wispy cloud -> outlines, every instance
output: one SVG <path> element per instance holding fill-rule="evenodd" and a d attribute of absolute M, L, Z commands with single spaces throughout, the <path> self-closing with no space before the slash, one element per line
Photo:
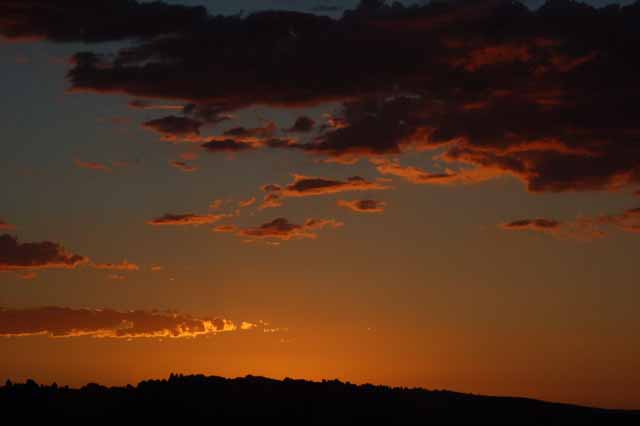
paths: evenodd
<path fill-rule="evenodd" d="M 219 225 L 215 226 L 212 230 L 217 233 L 232 233 L 237 231 L 238 229 L 237 225 L 231 224 L 227 224 L 229 225 Z"/>
<path fill-rule="evenodd" d="M 284 240 L 301 239 L 316 239 L 317 235 L 316 231 L 326 228 L 330 228 L 335 229 L 343 226 L 343 223 L 332 219 L 307 219 L 302 225 L 291 223 L 285 218 L 277 218 L 258 227 L 241 228 L 237 233 L 238 236 L 246 238 L 250 240 L 259 239 Z"/>
<path fill-rule="evenodd" d="M 15 226 L 11 224 L 0 218 L 0 230 L 10 230 L 15 228 Z"/>
<path fill-rule="evenodd" d="M 94 269 L 100 270 L 121 271 L 137 271 L 141 269 L 138 265 L 125 260 L 119 263 L 91 263 L 90 266 Z"/>
<path fill-rule="evenodd" d="M 338 200 L 337 205 L 356 212 L 367 213 L 380 213 L 384 211 L 387 204 L 384 202 L 375 200 L 367 199 L 361 200 Z"/>
<path fill-rule="evenodd" d="M 625 232 L 640 233 L 640 208 L 630 209 L 618 214 L 608 214 L 591 217 L 583 216 L 573 220 L 563 221 L 542 218 L 517 220 L 500 224 L 500 228 L 510 231 L 528 231 L 544 233 L 562 239 L 569 238 L 588 241 L 604 237 L 607 233 L 606 226 L 612 226 L 617 229 Z"/>
<path fill-rule="evenodd" d="M 0 336 L 17 337 L 40 335 L 57 338 L 66 338 L 86 336 L 101 338 L 132 339 L 143 338 L 191 338 L 219 333 L 262 328 L 262 323 L 254 323 L 243 321 L 236 323 L 228 319 L 201 317 L 172 312 L 136 310 L 132 311 L 119 311 L 107 309 L 72 308 L 66 307 L 43 307 L 39 308 L 17 309 L 0 308 Z"/>
<path fill-rule="evenodd" d="M 252 205 L 256 202 L 256 198 L 255 197 L 251 197 L 251 198 L 244 200 L 239 201 L 238 203 L 238 207 L 240 208 L 244 208 L 248 207 Z"/>
<path fill-rule="evenodd" d="M 147 222 L 147 224 L 155 226 L 197 226 L 216 222 L 228 217 L 230 215 L 224 214 L 217 214 L 199 215 L 190 213 L 180 214 L 168 213 Z"/>
<path fill-rule="evenodd" d="M 183 161 L 172 160 L 168 162 L 171 166 L 180 170 L 187 173 L 197 171 L 198 169 L 197 167 L 189 164 Z"/>
<path fill-rule="evenodd" d="M 348 178 L 344 181 L 333 179 L 318 177 L 313 177 L 297 174 L 293 174 L 293 183 L 283 186 L 272 184 L 262 186 L 263 191 L 276 194 L 282 197 L 299 197 L 314 196 L 355 191 L 363 191 L 384 190 L 391 189 L 391 187 L 382 183 L 369 181 L 359 176 L 353 176 Z"/>
<path fill-rule="evenodd" d="M 112 168 L 102 163 L 90 161 L 84 161 L 76 159 L 77 160 L 74 160 L 76 166 L 80 168 L 90 169 L 104 172 L 108 172 L 112 171 Z"/>

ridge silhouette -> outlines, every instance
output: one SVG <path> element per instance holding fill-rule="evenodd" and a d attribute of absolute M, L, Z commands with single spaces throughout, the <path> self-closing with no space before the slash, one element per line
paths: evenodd
<path fill-rule="evenodd" d="M 418 388 L 396 388 L 369 384 L 357 385 L 337 380 L 324 380 L 320 382 L 292 379 L 277 380 L 249 375 L 245 377 L 230 379 L 215 376 L 171 374 L 168 379 L 142 381 L 137 386 L 107 387 L 92 382 L 79 389 L 49 385 L 38 385 L 33 379 L 21 384 L 14 384 L 9 381 L 0 389 L 0 412 L 3 418 L 36 419 L 84 418 L 145 421 L 173 419 L 179 421 L 194 419 L 214 420 L 226 424 L 324 425 L 386 424 L 395 425 L 640 425 L 640 411 L 611 410 L 547 402 L 524 398 L 480 396 L 441 390 L 429 390 Z"/>

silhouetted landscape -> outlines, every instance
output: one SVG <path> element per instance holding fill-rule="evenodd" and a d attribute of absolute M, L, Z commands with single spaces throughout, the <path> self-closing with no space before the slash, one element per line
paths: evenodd
<path fill-rule="evenodd" d="M 45 417 L 49 418 L 154 419 L 178 418 L 182 421 L 189 419 L 204 419 L 222 422 L 251 422 L 255 424 L 341 425 L 350 424 L 449 425 L 640 425 L 640 411 L 610 410 L 547 402 L 523 398 L 481 396 L 441 390 L 427 390 L 419 388 L 396 388 L 366 384 L 356 385 L 335 380 L 318 382 L 290 379 L 278 380 L 253 376 L 231 379 L 215 376 L 171 374 L 168 380 L 144 380 L 136 386 L 108 387 L 92 383 L 76 389 L 54 385 L 40 385 L 32 380 L 17 385 L 8 381 L 0 390 L 0 408 L 5 416 L 27 419 Z"/>

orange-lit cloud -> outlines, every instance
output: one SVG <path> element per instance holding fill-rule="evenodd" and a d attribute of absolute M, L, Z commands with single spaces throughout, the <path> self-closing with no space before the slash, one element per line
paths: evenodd
<path fill-rule="evenodd" d="M 251 330 L 255 329 L 260 325 L 258 324 L 245 321 L 243 321 L 239 324 L 238 329 L 243 330 Z"/>
<path fill-rule="evenodd" d="M 100 338 L 119 338 L 123 339 L 144 338 L 189 338 L 239 330 L 249 330 L 262 325 L 245 322 L 235 323 L 227 319 L 199 317 L 171 312 L 135 310 L 122 312 L 109 309 L 99 309 L 56 307 L 43 307 L 39 308 L 19 309 L 0 308 L 0 336 L 11 337 L 42 335 L 55 338 L 88 336 Z"/>
<path fill-rule="evenodd" d="M 139 99 L 136 99 L 129 102 L 128 105 L 129 107 L 134 109 L 151 110 L 174 110 L 181 111 L 185 108 L 183 105 L 169 104 L 162 104 L 152 103 L 148 101 Z"/>
<path fill-rule="evenodd" d="M 352 176 L 343 181 L 332 179 L 294 174 L 292 183 L 285 186 L 281 186 L 273 184 L 265 185 L 261 188 L 266 192 L 273 193 L 283 197 L 301 197 L 331 194 L 346 192 L 357 191 L 384 190 L 391 189 L 391 187 L 379 182 L 372 182 L 358 176 Z"/>
<path fill-rule="evenodd" d="M 32 280 L 37 278 L 37 273 L 32 271 L 26 271 L 18 273 L 18 277 L 22 280 Z"/>
<path fill-rule="evenodd" d="M 231 233 L 236 232 L 238 228 L 237 226 L 232 224 L 227 224 L 229 225 L 221 225 L 215 226 L 212 230 L 217 233 Z"/>
<path fill-rule="evenodd" d="M 527 45 L 505 44 L 485 46 L 470 51 L 465 57 L 458 58 L 452 61 L 453 67 L 463 67 L 468 71 L 472 72 L 484 67 L 500 64 L 509 64 L 519 62 L 525 63 L 531 61 L 533 58 L 528 46 Z"/>
<path fill-rule="evenodd" d="M 327 228 L 334 228 L 342 227 L 344 224 L 333 219 L 309 219 L 302 225 L 295 224 L 290 222 L 284 218 L 277 218 L 258 227 L 243 228 L 238 231 L 237 236 L 248 238 L 249 240 L 258 239 L 288 240 L 297 239 L 314 239 L 318 236 L 315 231 Z"/>
<path fill-rule="evenodd" d="M 552 219 L 546 219 L 542 218 L 518 220 L 501 224 L 500 227 L 505 230 L 516 231 L 529 231 L 540 232 L 560 238 L 570 238 L 582 240 L 592 240 L 606 236 L 605 226 L 613 226 L 623 232 L 640 233 L 640 208 L 630 209 L 618 214 L 609 214 L 592 217 L 580 217 L 574 220 L 566 221 L 559 221 Z"/>
<path fill-rule="evenodd" d="M 104 172 L 110 172 L 112 169 L 108 166 L 102 163 L 89 161 L 89 162 L 76 159 L 75 161 L 74 159 L 75 164 L 77 167 L 82 168 L 96 170 Z"/>
<path fill-rule="evenodd" d="M 58 243 L 48 241 L 27 243 L 19 243 L 16 237 L 6 234 L 0 236 L 0 271 L 15 271 L 41 269 L 73 269 L 88 260 L 86 257 L 69 252 Z"/>
<path fill-rule="evenodd" d="M 244 200 L 239 201 L 238 203 L 238 207 L 240 208 L 244 208 L 248 207 L 252 205 L 256 202 L 256 198 L 255 197 L 251 197 L 251 198 Z"/>
<path fill-rule="evenodd" d="M 216 199 L 210 203 L 209 208 L 212 210 L 219 210 L 223 205 L 225 201 L 226 200 L 220 199 Z"/>
<path fill-rule="evenodd" d="M 182 160 L 188 161 L 192 161 L 198 159 L 198 154 L 194 152 L 182 152 L 184 153 L 180 153 L 179 156 Z"/>
<path fill-rule="evenodd" d="M 176 168 L 184 172 L 194 172 L 198 170 L 198 168 L 187 163 L 182 161 L 172 160 L 168 162 L 172 167 Z"/>
<path fill-rule="evenodd" d="M 91 268 L 101 270 L 122 271 L 137 271 L 141 268 L 138 265 L 125 260 L 120 263 L 91 263 Z"/>
<path fill-rule="evenodd" d="M 549 235 L 559 239 L 571 239 L 581 241 L 592 241 L 601 238 L 605 236 L 605 232 L 598 228 L 597 224 L 592 220 L 587 218 L 579 218 L 575 220 L 562 222 L 553 219 L 537 218 L 535 219 L 525 219 L 499 224 L 501 229 L 509 231 L 526 231 L 537 232 Z"/>
<path fill-rule="evenodd" d="M 401 166 L 397 161 L 389 160 L 372 160 L 376 165 L 377 171 L 384 175 L 390 175 L 400 177 L 411 183 L 418 184 L 424 184 L 445 185 L 482 182 L 501 174 L 501 171 L 488 168 L 477 167 L 470 169 L 465 169 L 458 171 L 454 171 L 448 170 L 441 173 L 436 173 L 428 172 L 416 167 L 410 166 Z"/>
<path fill-rule="evenodd" d="M 336 229 L 344 226 L 344 223 L 333 219 L 315 219 L 311 218 L 306 220 L 303 226 L 308 229 L 316 230 L 320 230 L 326 228 Z"/>
<path fill-rule="evenodd" d="M 640 208 L 633 208 L 619 214 L 602 215 L 596 219 L 598 223 L 605 225 L 614 225 L 619 229 L 627 232 L 640 233 Z"/>
<path fill-rule="evenodd" d="M 267 122 L 264 126 L 253 128 L 237 127 L 227 130 L 222 134 L 226 137 L 232 138 L 244 141 L 249 140 L 261 140 L 271 138 L 277 130 L 276 124 L 273 122 Z"/>
<path fill-rule="evenodd" d="M 503 229 L 508 230 L 514 230 L 518 231 L 523 230 L 529 230 L 543 232 L 554 232 L 561 226 L 561 222 L 551 219 L 538 218 L 536 219 L 526 219 L 514 221 L 506 223 L 500 225 Z"/>
<path fill-rule="evenodd" d="M 428 172 L 413 166 L 401 166 L 397 161 L 385 161 L 387 160 L 377 163 L 376 169 L 383 175 L 391 175 L 403 178 L 410 182 L 423 184 L 430 183 L 436 184 L 441 183 L 450 183 L 455 176 L 454 174 L 448 173 L 434 173 Z"/>
<path fill-rule="evenodd" d="M 265 139 L 259 139 L 251 137 L 237 138 L 230 138 L 226 136 L 213 136 L 206 139 L 209 141 L 201 145 L 201 148 L 211 153 L 222 152 L 232 153 L 269 148 L 292 149 L 302 149 L 303 145 L 298 144 L 295 139 L 281 137 L 277 137 Z"/>
<path fill-rule="evenodd" d="M 384 211 L 386 207 L 386 203 L 381 201 L 367 199 L 361 200 L 353 200 L 349 201 L 345 200 L 338 200 L 336 205 L 346 208 L 355 212 L 370 213 L 380 213 Z"/>
<path fill-rule="evenodd" d="M 197 142 L 203 140 L 200 136 L 200 129 L 203 124 L 203 122 L 186 117 L 171 115 L 165 117 L 148 121 L 142 124 L 142 127 L 160 134 L 163 140 L 174 142 L 185 141 Z"/>
<path fill-rule="evenodd" d="M 107 275 L 107 279 L 115 281 L 122 281 L 126 280 L 126 275 L 114 273 L 112 274 Z"/>
<path fill-rule="evenodd" d="M 263 197 L 263 201 L 261 203 L 258 207 L 258 210 L 263 210 L 269 208 L 277 208 L 282 206 L 283 202 L 281 196 L 276 192 L 269 192 Z M 269 185 L 266 186 L 269 187 Z"/>
<path fill-rule="evenodd" d="M 190 213 L 182 214 L 168 213 L 160 217 L 148 221 L 147 224 L 155 226 L 189 226 L 191 225 L 196 226 L 213 223 L 228 217 L 226 214 L 220 214 L 198 215 Z"/>
<path fill-rule="evenodd" d="M 11 224 L 8 223 L 2 219 L 0 219 L 0 230 L 10 230 L 15 228 L 15 226 Z"/>
<path fill-rule="evenodd" d="M 271 122 L 267 122 L 264 126 L 253 128 L 247 128 L 240 126 L 227 130 L 221 135 L 202 138 L 205 143 L 201 144 L 201 148 L 211 153 L 223 152 L 234 153 L 245 151 L 255 150 L 267 147 L 272 148 L 300 148 L 295 140 L 290 138 L 285 138 L 273 137 L 277 130 L 275 123 Z"/>

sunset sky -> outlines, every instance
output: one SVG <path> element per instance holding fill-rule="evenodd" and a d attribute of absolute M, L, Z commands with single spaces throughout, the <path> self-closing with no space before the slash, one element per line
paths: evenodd
<path fill-rule="evenodd" d="M 124 0 L 0 0 L 0 55 L 3 146 L 0 167 L 0 378 L 79 386 L 91 381 L 114 386 L 175 373 L 328 379 L 535 398 L 617 408 L 640 408 L 640 117 L 638 106 L 640 95 L 640 2 L 589 1 L 583 4 L 562 0 L 515 3 L 498 0 L 443 2 L 416 7 L 374 7 L 373 2 L 306 0 L 188 0 L 157 4 Z"/>

